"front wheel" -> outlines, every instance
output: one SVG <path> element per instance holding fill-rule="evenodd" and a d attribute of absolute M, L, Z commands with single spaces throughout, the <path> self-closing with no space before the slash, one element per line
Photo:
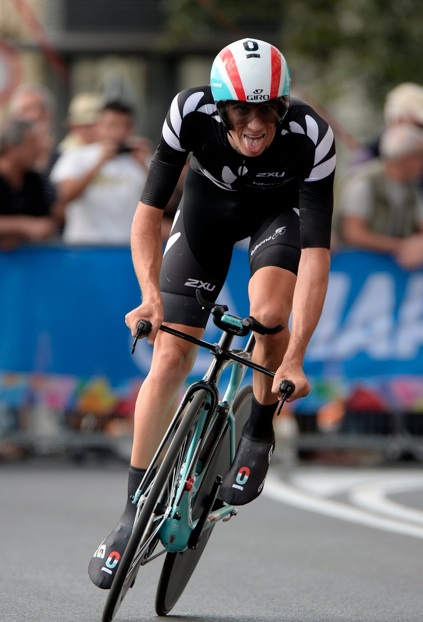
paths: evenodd
<path fill-rule="evenodd" d="M 157 472 L 154 478 L 142 495 L 141 500 L 142 506 L 126 548 L 111 586 L 103 612 L 102 622 L 112 622 L 128 590 L 133 586 L 140 567 L 149 561 L 159 540 L 159 531 L 174 503 L 182 466 L 185 460 L 192 433 L 197 423 L 198 417 L 207 401 L 205 391 L 199 391 L 195 395 L 181 421 L 168 435 L 170 443 L 162 464 L 157 463 Z"/>
<path fill-rule="evenodd" d="M 169 613 L 178 601 L 186 587 L 202 555 L 213 530 L 213 526 L 202 533 L 199 543 L 195 549 L 187 549 L 181 553 L 167 553 L 163 566 L 156 595 L 155 608 L 157 615 L 164 616 Z M 229 430 L 227 430 L 213 458 L 208 467 L 200 489 L 195 499 L 193 510 L 193 517 L 198 519 L 203 508 L 203 504 L 217 476 L 221 475 L 223 479 L 230 468 Z M 243 427 L 251 412 L 252 392 L 251 386 L 245 386 L 239 391 L 234 402 L 233 411 L 236 423 L 236 443 L 239 440 Z M 195 408 L 194 401 L 190 407 Z"/>

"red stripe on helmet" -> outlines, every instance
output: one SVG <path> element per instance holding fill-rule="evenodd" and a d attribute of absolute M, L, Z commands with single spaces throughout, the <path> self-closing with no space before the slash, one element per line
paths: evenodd
<path fill-rule="evenodd" d="M 270 96 L 271 99 L 277 98 L 279 93 L 279 88 L 280 84 L 282 67 L 281 64 L 281 56 L 279 51 L 275 47 L 271 46 L 271 70 L 272 76 Z"/>
<path fill-rule="evenodd" d="M 231 51 L 227 48 L 220 53 L 220 57 L 224 64 L 230 80 L 234 89 L 236 93 L 237 99 L 241 101 L 246 101 L 246 96 L 245 92 L 235 59 Z"/>

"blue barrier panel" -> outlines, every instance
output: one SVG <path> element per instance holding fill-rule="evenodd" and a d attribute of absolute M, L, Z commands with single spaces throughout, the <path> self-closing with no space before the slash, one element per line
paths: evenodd
<path fill-rule="evenodd" d="M 407 374 L 421 374 L 423 370 L 423 270 L 408 272 L 401 269 L 389 256 L 366 252 L 342 251 L 333 257 L 328 293 L 322 317 L 307 354 L 307 365 L 309 373 L 324 375 L 328 367 L 336 367 L 345 377 L 359 377 Z"/>
<path fill-rule="evenodd" d="M 0 254 L 0 294 L 1 300 L 0 321 L 0 367 L 10 371 L 67 374 L 82 376 L 103 375 L 116 382 L 137 374 L 137 369 L 127 352 L 128 330 L 124 323 L 125 313 L 139 303 L 139 290 L 134 274 L 128 248 L 85 248 L 35 247 L 22 249 L 11 254 Z"/>
<path fill-rule="evenodd" d="M 406 271 L 400 268 L 390 256 L 379 253 L 344 250 L 333 255 L 328 291 L 321 319 L 307 351 L 305 370 L 312 380 L 313 391 L 309 397 L 298 403 L 297 410 L 316 411 L 323 403 L 342 396 L 346 401 L 358 385 L 380 396 L 380 408 L 423 411 L 423 270 Z M 375 401 L 370 397 L 369 404 Z"/>
<path fill-rule="evenodd" d="M 124 315 L 139 303 L 139 290 L 132 265 L 129 248 L 26 247 L 11 253 L 0 253 L 0 373 L 0 404 L 24 394 L 22 375 L 35 374 L 48 378 L 52 387 L 55 378 L 62 381 L 62 401 L 73 400 L 80 389 L 81 379 L 104 378 L 113 389 L 125 393 L 131 382 L 145 378 L 151 359 L 151 347 L 144 341 L 140 343 L 135 356 L 130 355 L 132 340 L 124 322 Z M 388 378 L 406 378 L 415 382 L 412 404 L 423 400 L 423 271 L 404 272 L 387 256 L 363 252 L 343 251 L 334 254 L 328 294 L 321 320 L 309 347 L 305 367 L 314 385 L 331 384 L 335 378 L 340 392 L 342 385 L 360 379 L 376 379 L 383 383 Z M 247 252 L 242 246 L 234 249 L 232 265 L 227 283 L 219 299 L 240 315 L 248 315 L 247 285 L 248 279 Z M 327 392 L 317 389 L 301 404 L 304 409 L 314 407 L 327 398 Z M 208 352 L 201 352 L 193 375 L 201 375 L 209 361 Z M 213 342 L 217 337 L 218 329 L 209 323 L 205 337 Z M 11 373 L 20 375 L 11 382 Z"/>
<path fill-rule="evenodd" d="M 0 253 L 0 369 L 17 372 L 32 372 L 76 375 L 81 376 L 105 375 L 113 384 L 147 372 L 149 364 L 141 355 L 131 356 L 132 339 L 124 322 L 124 315 L 140 303 L 140 291 L 133 269 L 129 248 L 104 248 L 27 247 L 13 253 Z M 221 300 L 230 304 L 232 310 L 247 313 L 247 280 L 245 251 L 236 250 L 234 256 L 230 282 L 222 294 Z"/>

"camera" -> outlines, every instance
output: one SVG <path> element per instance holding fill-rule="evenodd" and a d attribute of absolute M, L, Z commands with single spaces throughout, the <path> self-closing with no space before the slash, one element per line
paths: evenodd
<path fill-rule="evenodd" d="M 120 144 L 117 150 L 117 155 L 122 154 L 128 154 L 133 152 L 134 151 L 134 147 L 131 146 L 124 143 L 122 144 Z"/>

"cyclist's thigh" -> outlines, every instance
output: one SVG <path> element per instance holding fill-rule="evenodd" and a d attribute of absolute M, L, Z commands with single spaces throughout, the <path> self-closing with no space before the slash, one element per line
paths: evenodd
<path fill-rule="evenodd" d="M 298 210 L 291 208 L 284 208 L 274 218 L 270 217 L 262 221 L 261 225 L 257 229 L 251 236 L 249 254 L 251 275 L 254 275 L 260 268 L 272 266 L 284 269 L 289 271 L 295 275 L 297 274 L 301 250 L 300 228 L 299 221 Z"/>

